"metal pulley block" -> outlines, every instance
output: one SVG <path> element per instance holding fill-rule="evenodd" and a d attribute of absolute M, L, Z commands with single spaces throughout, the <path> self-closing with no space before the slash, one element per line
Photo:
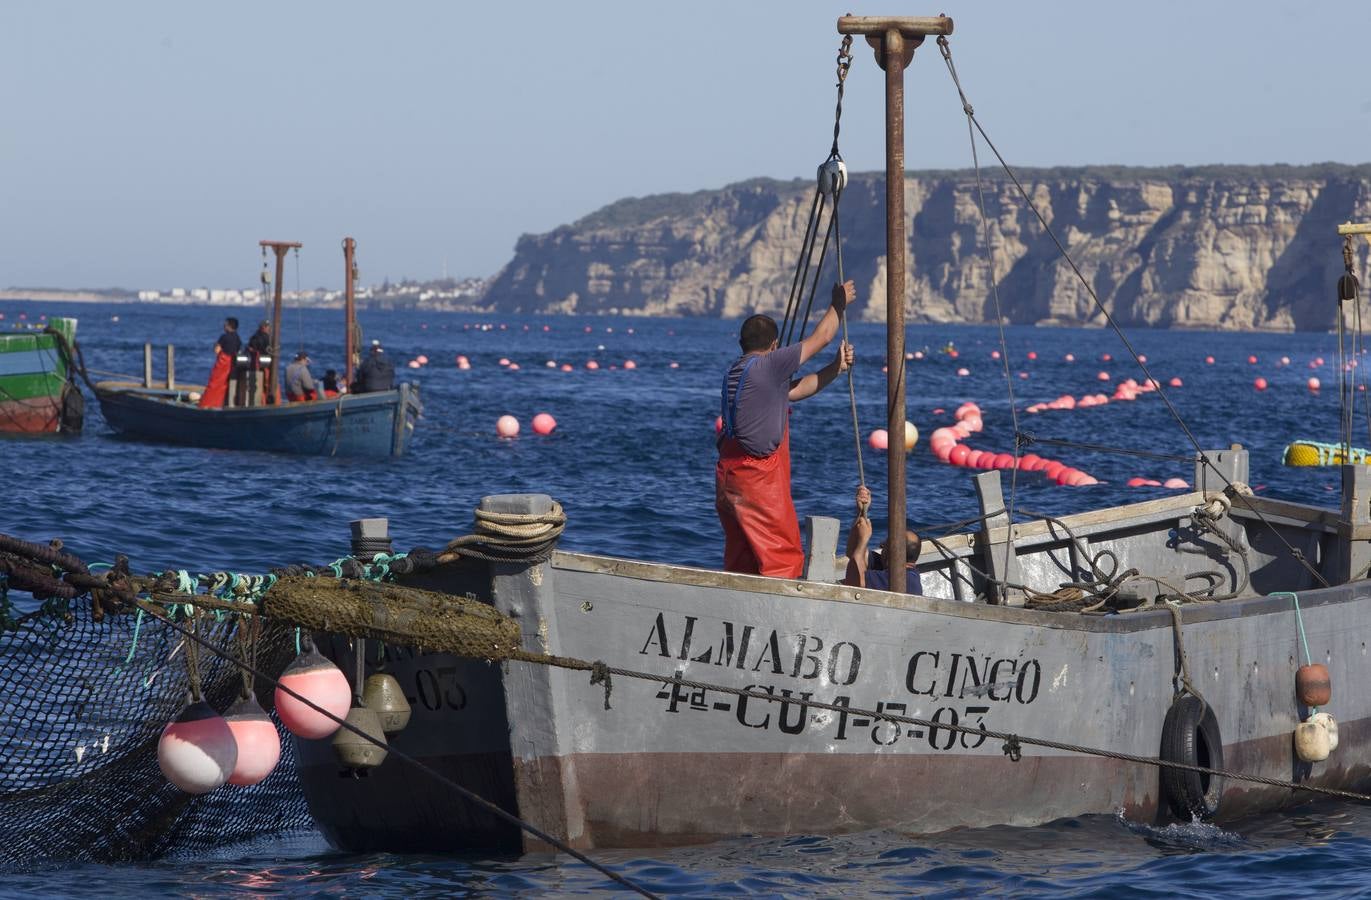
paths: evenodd
<path fill-rule="evenodd" d="M 817 174 L 819 191 L 826 196 L 831 196 L 844 190 L 848 183 L 848 172 L 845 162 L 838 158 L 830 158 L 818 168 Z"/>

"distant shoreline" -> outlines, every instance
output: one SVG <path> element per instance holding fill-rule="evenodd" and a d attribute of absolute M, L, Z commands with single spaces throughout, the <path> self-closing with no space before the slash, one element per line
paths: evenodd
<path fill-rule="evenodd" d="M 9 301 L 20 301 L 29 300 L 37 302 L 110 303 L 139 302 L 133 294 L 102 294 L 86 291 L 28 291 L 0 290 L 0 300 Z"/>

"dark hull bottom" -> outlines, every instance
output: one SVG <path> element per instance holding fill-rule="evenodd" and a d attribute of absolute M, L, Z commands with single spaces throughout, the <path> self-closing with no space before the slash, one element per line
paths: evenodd
<path fill-rule="evenodd" d="M 521 812 L 566 837 L 577 848 L 660 847 L 703 843 L 750 835 L 832 834 L 882 828 L 917 834 L 1002 824 L 1029 826 L 1081 815 L 1122 813 L 1131 820 L 1152 823 L 1170 820 L 1161 805 L 1156 767 L 1091 756 L 1024 757 L 1019 763 L 995 756 L 705 753 L 655 753 L 647 754 L 582 754 L 518 764 L 512 772 L 524 796 L 552 797 L 562 784 L 574 784 L 582 806 L 563 817 L 549 809 Z M 462 799 L 431 776 L 392 758 L 383 777 L 355 780 L 313 769 L 305 777 L 318 788 L 321 777 L 336 777 L 335 790 L 311 790 L 311 811 L 330 842 L 348 851 L 460 851 L 470 849 L 545 849 Z M 1371 766 L 1340 767 L 1336 753 L 1309 779 L 1307 767 L 1294 762 L 1290 739 L 1281 737 L 1225 747 L 1226 768 L 1359 791 L 1371 786 Z M 428 761 L 439 771 L 511 811 L 516 810 L 508 755 L 475 754 Z M 1311 794 L 1232 780 L 1226 782 L 1218 822 L 1313 800 Z M 1340 725 L 1342 740 L 1353 747 L 1371 738 L 1371 719 Z"/>

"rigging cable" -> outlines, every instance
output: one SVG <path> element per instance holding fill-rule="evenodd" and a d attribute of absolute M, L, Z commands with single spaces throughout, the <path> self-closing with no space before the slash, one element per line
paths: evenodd
<path fill-rule="evenodd" d="M 1233 482 L 1214 462 L 1203 448 L 1168 396 L 1143 362 L 1112 314 L 1099 298 L 1093 286 L 1084 275 L 1014 172 L 981 125 L 960 83 L 951 55 L 950 46 L 946 36 L 939 36 L 938 45 L 968 118 L 997 159 L 1023 199 L 1026 207 L 1033 213 L 1091 299 L 1146 377 L 1154 386 L 1170 414 L 1197 452 L 1200 465 L 1208 468 L 1229 487 L 1233 487 Z M 1307 559 L 1248 498 L 1235 491 L 1235 497 L 1264 524 L 1297 562 L 1323 587 L 1331 586 L 1325 577 Z"/>

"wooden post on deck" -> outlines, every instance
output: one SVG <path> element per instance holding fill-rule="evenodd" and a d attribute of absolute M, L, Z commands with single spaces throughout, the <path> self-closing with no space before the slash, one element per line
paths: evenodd
<path fill-rule="evenodd" d="M 1366 578 L 1371 567 L 1371 467 L 1364 464 L 1345 464 L 1341 467 L 1342 485 L 1342 503 L 1339 533 L 1344 549 L 1338 570 L 1334 572 L 1338 583 L 1346 583 L 1355 579 Z"/>
<path fill-rule="evenodd" d="M 152 373 L 153 369 L 152 364 L 152 346 L 150 342 L 144 344 L 143 355 L 144 370 L 143 377 L 143 386 L 146 388 L 151 388 L 153 378 Z"/>
<path fill-rule="evenodd" d="M 269 368 L 269 384 L 265 387 L 269 403 L 280 405 L 280 382 L 278 378 L 281 346 L 280 335 L 282 300 L 282 282 L 284 275 L 284 259 L 290 249 L 298 249 L 303 245 L 298 242 L 269 241 L 264 240 L 259 242 L 259 246 L 271 248 L 275 255 L 275 279 L 273 305 L 271 343 L 271 362 Z"/>
<path fill-rule="evenodd" d="M 167 344 L 166 349 L 166 389 L 169 391 L 175 390 L 175 350 L 174 345 Z"/>
<path fill-rule="evenodd" d="M 862 17 L 849 15 L 838 18 L 837 29 L 840 34 L 865 36 L 886 76 L 886 231 L 887 399 L 889 444 L 888 449 L 888 543 L 890 559 L 902 560 L 905 556 L 906 500 L 906 453 L 903 439 L 906 416 L 904 338 L 905 279 L 907 248 L 904 207 L 904 70 L 926 36 L 952 34 L 953 22 L 949 17 Z M 907 579 L 903 565 L 889 566 L 891 592 L 903 593 Z"/>

